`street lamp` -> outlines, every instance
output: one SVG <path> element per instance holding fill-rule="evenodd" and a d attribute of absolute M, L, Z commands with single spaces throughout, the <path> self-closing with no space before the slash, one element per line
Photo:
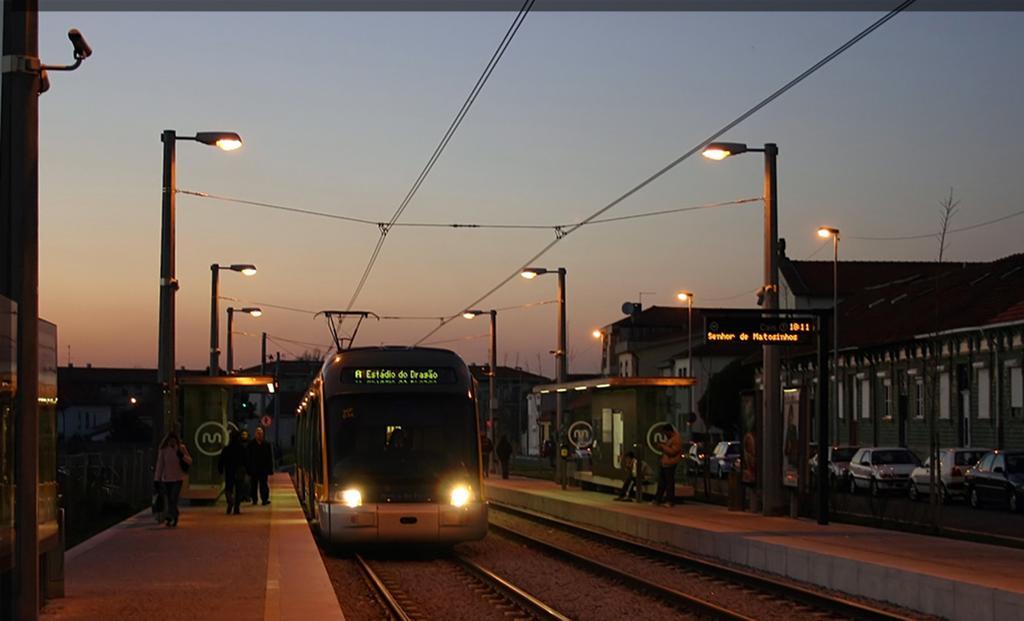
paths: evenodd
<path fill-rule="evenodd" d="M 558 298 L 559 308 L 558 331 L 558 348 L 555 353 L 558 358 L 558 364 L 556 368 L 556 382 L 560 384 L 565 382 L 567 377 L 566 313 L 565 279 L 566 275 L 566 269 L 562 267 L 552 269 L 532 267 L 528 267 L 521 272 L 521 276 L 529 281 L 540 275 L 556 273 L 558 277 Z M 556 391 L 556 445 L 555 449 L 560 451 L 563 413 L 563 393 Z M 556 460 L 556 477 L 559 481 L 562 489 L 566 489 L 565 468 L 562 460 Z"/>
<path fill-rule="evenodd" d="M 229 266 L 222 266 L 216 263 L 210 265 L 211 273 L 211 316 L 210 339 L 210 353 L 209 376 L 217 376 L 219 372 L 219 314 L 218 310 L 219 302 L 219 271 L 224 270 L 239 272 L 247 276 L 256 275 L 257 269 L 253 264 L 233 264 Z"/>
<path fill-rule="evenodd" d="M 486 311 L 473 309 L 465 311 L 462 316 L 467 319 L 472 319 L 483 314 L 488 314 L 490 318 L 490 345 L 489 360 L 488 405 L 490 433 L 492 446 L 496 446 L 497 436 L 496 432 L 497 404 L 498 404 L 496 383 L 497 379 L 496 368 L 496 320 L 497 310 Z M 487 464 L 488 473 L 491 469 L 491 463 Z"/>
<path fill-rule="evenodd" d="M 234 373 L 233 357 L 233 313 L 238 312 L 248 314 L 253 317 L 260 317 L 262 314 L 262 309 L 255 307 L 247 307 L 236 309 L 232 307 L 226 308 L 227 314 L 227 372 L 229 376 Z"/>
<path fill-rule="evenodd" d="M 224 150 L 235 150 L 243 144 L 238 134 L 231 132 L 200 132 L 190 137 L 178 136 L 174 130 L 164 130 L 161 135 L 163 146 L 163 164 L 159 319 L 158 354 L 158 379 L 163 391 L 162 415 L 154 419 L 153 430 L 154 442 L 160 441 L 168 424 L 173 426 L 176 418 L 175 335 L 175 294 L 179 286 L 175 274 L 175 262 L 176 144 L 177 140 L 189 140 L 218 147 Z"/>
<path fill-rule="evenodd" d="M 840 236 L 839 229 L 831 227 L 821 226 L 817 231 L 818 236 L 826 239 L 831 237 L 833 241 L 833 320 L 832 324 L 833 346 L 833 358 L 832 362 L 833 368 L 831 411 L 830 417 L 834 422 L 835 429 L 833 433 L 834 438 L 838 439 L 839 433 L 837 416 L 839 399 L 838 390 L 838 270 L 838 247 Z"/>
<path fill-rule="evenodd" d="M 694 296 L 692 292 L 682 291 L 677 294 L 677 299 L 687 303 L 688 316 L 687 361 L 687 376 L 694 377 L 692 363 L 692 304 Z M 694 414 L 694 397 L 693 386 L 688 387 L 689 397 L 689 414 Z"/>
<path fill-rule="evenodd" d="M 781 510 L 783 502 L 782 473 L 782 425 L 780 407 L 779 352 L 776 346 L 766 345 L 763 350 L 763 423 L 761 433 L 760 468 L 763 496 L 762 511 L 767 514 L 773 514 Z M 717 142 L 706 145 L 703 155 L 709 159 L 718 160 L 748 152 L 764 153 L 764 247 L 763 252 L 764 284 L 762 289 L 764 310 L 775 312 L 778 308 L 778 216 L 777 175 L 777 156 L 779 151 L 776 143 L 765 143 L 762 148 L 752 148 L 743 143 L 725 142 Z"/>
<path fill-rule="evenodd" d="M 594 329 L 591 334 L 594 339 L 598 339 L 602 338 L 603 334 L 600 329 Z"/>

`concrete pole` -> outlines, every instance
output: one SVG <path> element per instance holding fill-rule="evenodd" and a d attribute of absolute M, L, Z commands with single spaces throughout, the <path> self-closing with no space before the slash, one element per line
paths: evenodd
<path fill-rule="evenodd" d="M 163 170 L 161 236 L 160 286 L 158 364 L 158 379 L 163 391 L 162 415 L 153 420 L 154 443 L 158 444 L 168 428 L 173 428 L 176 412 L 175 345 L 175 295 L 178 285 L 175 275 L 175 208 L 176 176 L 175 164 L 176 150 L 176 131 L 164 130 L 161 136 L 163 144 Z"/>
<path fill-rule="evenodd" d="M 780 360 L 778 347 L 768 345 L 763 348 L 763 415 L 760 474 L 762 482 L 763 501 L 762 510 L 765 515 L 781 514 L 786 506 L 782 481 L 782 424 L 780 406 Z M 768 311 L 775 311 L 779 308 L 778 271 L 778 227 L 777 164 L 778 146 L 768 142 L 764 147 L 764 308 Z"/>
<path fill-rule="evenodd" d="M 37 621 L 40 596 L 38 534 L 38 472 L 39 468 L 38 399 L 38 115 L 39 72 L 24 66 L 2 74 L 2 131 L 0 138 L 0 240 L 4 249 L 0 254 L 2 293 L 17 305 L 16 353 L 17 367 L 14 407 L 15 460 L 14 619 Z M 38 0 L 21 0 L 17 2 L 3 2 L 3 55 L 25 63 L 38 63 Z"/>
<path fill-rule="evenodd" d="M 210 332 L 210 349 L 209 376 L 215 376 L 219 375 L 219 307 L 219 276 L 220 266 L 217 264 L 211 264 L 211 299 Z"/>
<path fill-rule="evenodd" d="M 838 253 L 839 235 L 838 231 L 833 234 L 834 257 L 833 266 L 833 318 L 832 325 L 833 347 L 832 364 L 833 368 L 832 395 L 830 406 L 834 429 L 833 433 L 834 441 L 838 443 L 839 433 L 838 415 L 839 407 L 839 396 L 838 392 L 839 380 L 838 354 Z"/>
<path fill-rule="evenodd" d="M 228 307 L 227 310 L 226 358 L 227 368 L 226 370 L 228 375 L 233 375 L 234 371 L 233 348 L 233 316 L 235 309 L 232 307 Z"/>
<path fill-rule="evenodd" d="M 692 365 L 692 306 L 693 296 L 691 294 L 687 296 L 688 310 L 688 336 L 687 341 L 688 345 L 687 354 L 687 374 L 691 377 L 695 377 Z M 694 386 L 688 386 L 689 400 L 689 414 L 694 414 Z M 679 425 L 679 421 L 676 421 L 677 428 Z"/>
<path fill-rule="evenodd" d="M 561 384 L 567 381 L 566 306 L 566 268 L 558 268 L 558 296 L 559 308 L 558 331 L 558 353 L 557 382 Z M 556 426 L 558 437 L 555 450 L 560 452 L 563 430 L 564 393 L 556 392 Z M 563 490 L 567 488 L 566 471 L 566 463 L 560 457 L 557 461 L 560 485 Z"/>
<path fill-rule="evenodd" d="M 498 418 L 497 414 L 498 398 L 496 364 L 496 349 L 497 345 L 496 334 L 496 310 L 489 310 L 490 322 L 490 358 L 489 362 L 490 370 L 490 380 L 488 384 L 489 406 L 489 417 L 492 447 L 497 447 L 498 434 L 497 433 Z M 491 453 L 493 462 L 494 450 Z M 492 464 L 488 464 L 489 472 Z"/>

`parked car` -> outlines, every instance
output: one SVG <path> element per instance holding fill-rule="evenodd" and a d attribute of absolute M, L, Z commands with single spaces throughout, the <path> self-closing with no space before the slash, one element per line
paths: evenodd
<path fill-rule="evenodd" d="M 939 450 L 939 465 L 936 472 L 939 498 L 943 503 L 955 498 L 962 499 L 966 498 L 964 480 L 964 476 L 967 470 L 974 466 L 988 453 L 990 449 L 968 448 L 947 448 Z M 908 487 L 908 495 L 911 500 L 917 500 L 923 495 L 929 494 L 930 484 L 930 472 L 931 456 L 922 465 L 912 471 L 910 483 Z"/>
<path fill-rule="evenodd" d="M 987 503 L 999 503 L 1015 512 L 1024 508 L 1024 450 L 1010 450 L 1008 451 L 993 451 L 985 455 L 976 466 L 967 472 L 965 478 L 966 491 L 970 505 L 976 509 Z"/>
<path fill-rule="evenodd" d="M 741 454 L 741 446 L 739 441 L 722 441 L 717 444 L 711 456 L 709 467 L 709 473 L 714 476 L 720 479 L 724 478 L 736 466 Z"/>
<path fill-rule="evenodd" d="M 873 447 L 859 449 L 853 456 L 849 465 L 849 491 L 854 494 L 860 489 L 869 489 L 872 495 L 877 495 L 886 490 L 904 490 L 908 486 L 910 474 L 921 462 L 912 451 L 902 447 Z"/>
<path fill-rule="evenodd" d="M 829 474 L 829 482 L 831 487 L 836 488 L 848 485 L 849 468 L 849 464 L 853 456 L 859 448 L 858 446 L 846 445 L 829 446 L 829 462 L 828 466 Z M 812 481 L 816 480 L 818 468 L 818 455 L 816 454 L 809 459 L 809 468 Z"/>

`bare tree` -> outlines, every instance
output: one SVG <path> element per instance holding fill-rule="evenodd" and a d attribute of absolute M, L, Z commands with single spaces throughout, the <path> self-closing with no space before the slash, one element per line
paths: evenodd
<path fill-rule="evenodd" d="M 937 529 L 941 529 L 941 516 L 942 500 L 940 496 L 941 482 L 940 457 L 941 439 L 938 426 L 938 409 L 941 408 L 942 399 L 949 396 L 939 394 L 941 382 L 939 376 L 939 368 L 944 350 L 942 339 L 938 335 L 942 326 L 942 306 L 943 297 L 938 290 L 942 277 L 937 269 L 934 286 L 934 341 L 931 345 L 929 372 L 931 404 L 929 420 L 930 424 L 929 440 L 929 503 L 933 520 L 933 526 Z M 938 253 L 938 263 L 942 265 L 948 246 L 948 236 L 953 218 L 959 211 L 960 200 L 955 199 L 954 190 L 951 186 L 947 196 L 939 202 L 940 230 L 937 236 L 939 244 Z"/>
<path fill-rule="evenodd" d="M 321 361 L 325 358 L 323 352 L 319 349 L 314 349 L 312 350 L 306 350 L 300 355 L 295 359 L 301 361 Z"/>

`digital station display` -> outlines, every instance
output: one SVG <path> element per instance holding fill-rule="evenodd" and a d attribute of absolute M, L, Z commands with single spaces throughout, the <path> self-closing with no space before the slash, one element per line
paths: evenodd
<path fill-rule="evenodd" d="M 342 382 L 347 384 L 368 385 L 440 385 L 455 384 L 457 380 L 455 370 L 447 367 L 347 367 L 342 369 Z"/>
<path fill-rule="evenodd" d="M 730 316 L 716 317 L 708 316 L 705 322 L 705 338 L 708 343 L 742 343 L 792 345 L 813 343 L 817 335 L 817 326 L 813 318 L 769 318 L 754 316 Z"/>

